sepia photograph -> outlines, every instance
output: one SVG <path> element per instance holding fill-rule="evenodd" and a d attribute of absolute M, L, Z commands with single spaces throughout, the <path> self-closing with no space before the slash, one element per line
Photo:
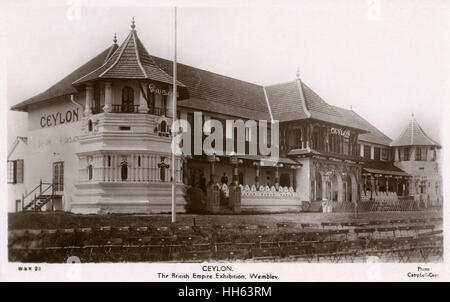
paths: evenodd
<path fill-rule="evenodd" d="M 177 1 L 165 3 L 154 1 L 20 1 L 2 3 L 2 109 L 5 119 L 2 197 L 5 261 L 13 272 L 45 270 L 49 264 L 70 265 L 111 264 L 120 268 L 135 264 L 145 265 L 200 264 L 197 271 L 152 271 L 151 278 L 161 281 L 215 280 L 264 281 L 283 279 L 283 265 L 335 265 L 360 264 L 413 264 L 401 278 L 423 272 L 423 282 L 439 278 L 431 273 L 444 267 L 444 198 L 445 118 L 449 96 L 450 5 L 448 1 L 321 0 L 281 3 Z M 245 265 L 269 265 L 273 271 L 243 273 Z"/>

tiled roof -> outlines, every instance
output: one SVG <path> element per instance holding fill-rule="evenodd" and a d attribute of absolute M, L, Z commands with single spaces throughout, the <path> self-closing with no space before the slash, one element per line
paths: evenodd
<path fill-rule="evenodd" d="M 159 67 L 148 53 L 137 35 L 136 30 L 132 29 L 123 43 L 102 66 L 74 81 L 72 85 L 77 85 L 101 78 L 104 79 L 147 79 L 161 82 L 169 84 L 173 84 L 173 78 Z M 184 86 L 181 82 L 177 82 L 177 85 Z"/>
<path fill-rule="evenodd" d="M 420 126 L 413 116 L 410 122 L 404 129 L 400 136 L 391 143 L 391 146 L 435 146 L 440 147 L 440 145 L 429 137 Z"/>
<path fill-rule="evenodd" d="M 178 63 L 177 66 L 177 78 L 186 85 L 188 94 L 188 99 L 179 101 L 178 104 L 189 108 L 215 112 L 245 118 L 270 120 L 270 116 L 265 99 L 262 86 L 232 78 Z M 161 68 L 170 75 L 172 75 L 172 61 L 156 57 L 152 57 Z"/>
<path fill-rule="evenodd" d="M 350 124 L 357 128 L 363 129 L 369 132 L 363 133 L 358 135 L 358 140 L 376 144 L 384 145 L 388 146 L 393 141 L 387 136 L 354 111 L 334 106 L 332 107 L 341 114 L 346 120 Z"/>
<path fill-rule="evenodd" d="M 298 85 L 296 81 L 289 82 L 267 86 L 265 87 L 267 96 L 273 116 L 274 120 L 278 120 L 281 122 L 287 121 L 294 120 L 304 119 L 309 117 L 308 112 L 306 112 L 303 104 L 302 103 L 302 96 Z"/>
<path fill-rule="evenodd" d="M 77 93 L 77 91 L 72 85 L 73 81 L 101 66 L 108 58 L 118 47 L 117 44 L 114 44 L 74 71 L 52 86 L 45 91 L 35 96 L 15 105 L 11 107 L 11 110 L 26 111 L 28 105 L 34 104 L 54 98 L 59 97 L 65 95 Z"/>
<path fill-rule="evenodd" d="M 401 169 L 395 166 L 392 162 L 380 161 L 366 161 L 363 165 L 363 169 L 366 171 L 370 173 L 379 174 L 391 175 L 400 176 L 410 176 L 410 175 Z"/>
<path fill-rule="evenodd" d="M 272 112 L 275 119 L 281 122 L 304 119 L 310 118 L 335 124 L 364 130 L 366 130 L 356 123 L 349 123 L 347 120 L 347 115 L 343 115 L 340 111 L 326 102 L 308 86 L 299 80 L 295 80 L 290 82 L 267 86 L 266 91 Z"/>

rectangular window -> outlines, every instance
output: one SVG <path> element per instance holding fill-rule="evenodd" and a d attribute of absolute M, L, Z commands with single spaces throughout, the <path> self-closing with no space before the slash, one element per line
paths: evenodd
<path fill-rule="evenodd" d="M 364 145 L 364 158 L 366 158 L 370 159 L 371 147 L 371 146 Z"/>
<path fill-rule="evenodd" d="M 22 160 L 15 160 L 11 161 L 11 160 L 7 162 L 7 183 L 12 184 L 23 183 L 24 179 L 24 161 Z"/>
<path fill-rule="evenodd" d="M 7 181 L 9 184 L 13 184 L 16 183 L 15 174 L 15 161 L 8 161 L 7 164 Z"/>
<path fill-rule="evenodd" d="M 375 160 L 379 161 L 381 158 L 381 154 L 380 156 L 381 151 L 380 148 L 376 147 L 374 149 L 374 160 Z"/>
<path fill-rule="evenodd" d="M 349 140 L 348 138 L 344 138 L 344 154 L 349 155 L 349 149 L 350 151 L 349 144 Z"/>
<path fill-rule="evenodd" d="M 422 151 L 421 147 L 416 147 L 416 153 L 415 157 L 416 161 L 421 161 L 422 159 Z"/>
<path fill-rule="evenodd" d="M 381 159 L 384 160 L 388 160 L 388 149 L 383 148 L 381 151 Z"/>
<path fill-rule="evenodd" d="M 409 147 L 404 148 L 403 152 L 404 154 L 403 160 L 405 161 L 409 161 L 409 157 L 410 151 Z"/>

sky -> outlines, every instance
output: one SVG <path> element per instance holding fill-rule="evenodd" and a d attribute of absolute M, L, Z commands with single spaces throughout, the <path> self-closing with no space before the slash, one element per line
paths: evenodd
<path fill-rule="evenodd" d="M 412 113 L 429 135 L 440 142 L 445 112 L 450 94 L 449 76 L 450 58 L 450 1 L 417 1 L 351 0 L 345 1 L 311 1 L 281 2 L 256 1 L 241 2 L 166 2 L 178 4 L 178 62 L 257 84 L 266 85 L 293 80 L 299 67 L 301 79 L 330 104 L 354 110 L 391 138 L 396 138 L 409 121 Z M 68 0 L 64 1 L 18 1 L 3 2 L 1 28 L 2 39 L 1 54 L 6 54 L 6 99 L 1 103 L 8 108 L 43 91 L 111 45 L 114 33 L 118 35 L 119 45 L 130 31 L 130 20 L 134 15 L 138 35 L 150 54 L 171 59 L 173 52 L 173 9 L 152 1 L 103 1 Z M 26 114 L 8 111 L 8 143 L 19 135 L 26 136 Z"/>

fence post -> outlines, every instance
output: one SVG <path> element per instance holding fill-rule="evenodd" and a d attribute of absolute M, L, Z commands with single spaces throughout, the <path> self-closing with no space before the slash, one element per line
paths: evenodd
<path fill-rule="evenodd" d="M 207 209 L 209 213 L 215 213 L 219 212 L 220 208 L 220 191 L 217 184 L 210 184 L 207 189 Z"/>

